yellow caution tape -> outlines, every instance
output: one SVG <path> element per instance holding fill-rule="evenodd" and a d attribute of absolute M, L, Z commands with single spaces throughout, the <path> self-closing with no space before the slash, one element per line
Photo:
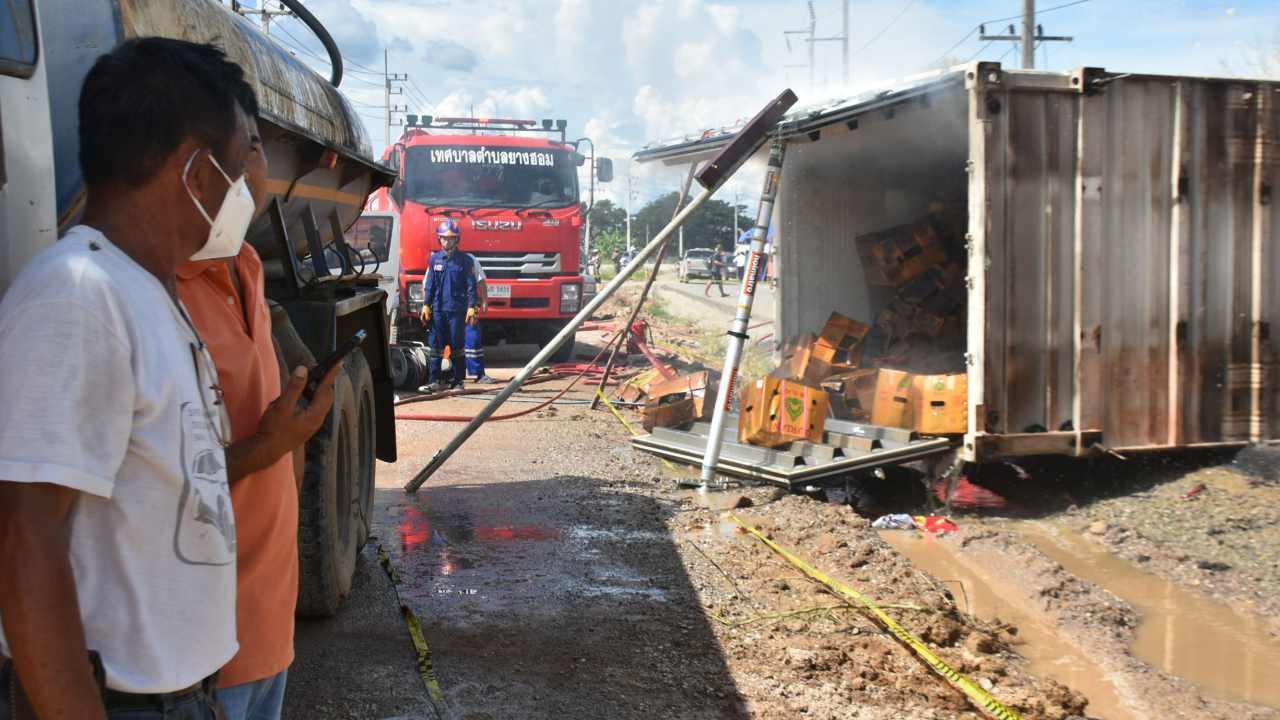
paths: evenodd
<path fill-rule="evenodd" d="M 1023 720 L 1018 713 L 1008 708 L 971 680 L 951 667 L 934 653 L 921 641 L 900 625 L 870 599 L 808 564 L 798 557 L 775 543 L 731 512 L 730 516 L 736 524 L 811 578 L 821 583 L 839 595 L 863 607 L 892 634 L 911 649 L 933 670 L 965 694 L 979 707 L 998 720 Z"/>
<path fill-rule="evenodd" d="M 391 581 L 397 596 L 397 601 L 417 655 L 417 668 L 436 710 L 438 716 L 442 714 L 445 703 L 445 697 L 435 672 L 429 648 L 419 620 L 411 608 L 400 599 L 398 589 L 399 579 L 383 546 L 379 544 L 377 551 L 380 564 Z"/>
<path fill-rule="evenodd" d="M 641 434 L 619 413 L 617 409 L 599 388 L 596 393 L 600 400 L 604 403 L 607 408 L 623 425 L 633 436 Z M 666 468 L 672 470 L 676 470 L 676 466 L 664 458 L 659 458 Z"/>

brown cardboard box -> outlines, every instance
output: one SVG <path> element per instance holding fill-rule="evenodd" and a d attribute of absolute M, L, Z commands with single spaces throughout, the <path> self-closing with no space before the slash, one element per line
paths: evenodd
<path fill-rule="evenodd" d="M 778 367 L 768 375 L 773 378 L 783 380 L 800 380 L 805 377 L 811 358 L 816 337 L 811 333 L 806 333 L 787 339 L 784 343 L 781 350 L 781 361 Z"/>
<path fill-rule="evenodd" d="M 883 368 L 879 370 L 872 410 L 872 424 L 889 427 L 912 428 L 911 381 L 911 374 L 904 371 Z"/>
<path fill-rule="evenodd" d="M 768 447 L 777 447 L 795 440 L 822 442 L 828 407 L 828 397 L 825 391 L 796 382 L 767 376 L 743 387 L 740 399 L 739 442 Z"/>
<path fill-rule="evenodd" d="M 851 408 L 859 408 L 869 412 L 874 402 L 877 377 L 879 370 L 875 368 L 863 368 L 843 371 L 833 375 L 823 382 L 822 387 L 831 394 L 840 394 Z"/>
<path fill-rule="evenodd" d="M 875 285 L 899 287 L 930 269 L 945 262 L 947 258 L 946 250 L 933 226 L 928 222 L 918 222 L 859 237 L 855 240 L 863 260 L 868 283 Z"/>
<path fill-rule="evenodd" d="M 658 399 L 672 395 L 685 394 L 692 398 L 696 418 L 704 420 L 709 419 L 715 402 L 716 388 L 709 383 L 709 371 L 680 375 L 670 380 L 656 382 L 649 387 L 649 396 Z"/>
<path fill-rule="evenodd" d="M 651 432 L 656 427 L 681 427 L 691 425 L 695 420 L 695 406 L 692 397 L 678 397 L 668 396 L 661 399 L 651 399 L 645 403 L 642 423 L 645 430 Z"/>
<path fill-rule="evenodd" d="M 651 395 L 652 386 L 665 382 L 663 373 L 656 368 L 652 368 L 639 374 L 628 380 L 620 387 L 616 393 L 617 398 L 629 403 L 637 403 L 642 399 Z M 675 377 L 675 371 L 669 366 L 663 367 L 671 376 Z"/>
<path fill-rule="evenodd" d="M 832 312 L 821 333 L 813 343 L 808 363 L 803 376 L 806 382 L 811 385 L 817 385 L 841 367 L 856 367 L 860 360 L 862 342 L 870 331 L 872 326 L 849 318 L 837 312 Z"/>
<path fill-rule="evenodd" d="M 914 429 L 919 433 L 936 435 L 965 433 L 967 429 L 967 373 L 940 375 L 919 375 L 913 377 L 911 392 Z"/>

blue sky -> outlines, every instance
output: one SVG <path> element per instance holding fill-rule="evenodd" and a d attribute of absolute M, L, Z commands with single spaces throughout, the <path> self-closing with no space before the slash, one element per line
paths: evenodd
<path fill-rule="evenodd" d="M 592 136 L 602 154 L 614 156 L 621 179 L 601 194 L 623 202 L 630 154 L 646 142 L 735 121 L 789 85 L 806 101 L 841 95 L 934 67 L 949 48 L 948 58 L 998 60 L 1015 67 L 1019 58 L 1010 43 L 983 43 L 974 35 L 961 41 L 978 23 L 1019 14 L 1022 0 L 850 0 L 851 85 L 842 86 L 838 43 L 820 44 L 813 87 L 807 70 L 785 67 L 807 59 L 801 42 L 789 51 L 782 32 L 808 27 L 805 0 L 421 0 L 308 0 L 307 6 L 329 26 L 350 64 L 343 89 L 362 112 L 377 152 L 385 142 L 381 72 L 384 48 L 389 51 L 391 71 L 410 74 L 405 95 L 393 98 L 413 111 L 446 115 L 475 113 L 496 116 L 568 118 L 571 134 Z M 1121 71 L 1211 75 L 1260 75 L 1263 53 L 1280 53 L 1280 2 L 1213 0 L 1091 0 L 1039 15 L 1046 34 L 1075 36 L 1073 43 L 1054 43 L 1037 55 L 1038 66 L 1061 71 L 1088 64 Z M 679 185 L 674 172 L 641 165 L 632 169 L 636 204 Z M 274 34 L 327 74 L 326 65 L 304 53 L 324 54 L 297 21 L 285 20 Z M 839 33 L 841 0 L 814 0 L 819 36 Z M 1072 0 L 1039 0 L 1043 10 Z M 999 32 L 1013 20 L 990 24 L 988 32 Z M 1272 56 L 1270 72 L 1280 74 L 1280 57 Z"/>

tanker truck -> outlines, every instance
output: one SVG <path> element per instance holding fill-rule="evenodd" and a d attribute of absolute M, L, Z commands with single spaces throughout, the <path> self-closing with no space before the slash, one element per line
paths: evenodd
<path fill-rule="evenodd" d="M 253 224 L 246 238 L 262 257 L 275 337 L 289 367 L 312 364 L 360 329 L 368 334 L 360 351 L 349 356 L 336 384 L 334 408 L 321 431 L 306 446 L 300 501 L 298 612 L 308 616 L 333 615 L 350 592 L 358 551 L 370 534 L 375 458 L 392 463 L 397 455 L 388 349 L 387 294 L 344 240 L 344 231 L 356 221 L 369 194 L 393 182 L 395 175 L 372 159 L 370 144 L 353 108 L 336 89 L 342 75 L 342 57 L 324 27 L 296 0 L 284 1 L 320 39 L 330 56 L 333 73 L 327 80 L 290 55 L 244 17 L 211 0 L 12 0 L 0 8 L 0 294 L 25 263 L 78 221 L 86 196 L 78 162 L 77 103 L 81 82 L 97 56 L 131 36 L 160 36 L 218 45 L 244 70 L 262 105 L 258 122 L 270 166 L 269 210 Z"/>

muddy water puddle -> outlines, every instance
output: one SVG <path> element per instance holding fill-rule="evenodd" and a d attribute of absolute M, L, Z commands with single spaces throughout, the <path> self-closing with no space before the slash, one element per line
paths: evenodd
<path fill-rule="evenodd" d="M 1063 639 L 1057 628 L 1028 601 L 1001 590 L 1000 582 L 979 568 L 962 560 L 946 541 L 933 536 L 898 530 L 883 530 L 880 536 L 921 570 L 943 582 L 951 591 L 961 609 L 983 620 L 1004 622 L 1017 627 L 1018 633 L 1013 642 L 1018 653 L 1028 660 L 1034 673 L 1061 682 L 1089 698 L 1088 715 L 1103 720 L 1140 720 L 1138 716 L 1125 706 L 1117 689 L 1107 678 L 1107 671 L 1073 644 Z"/>
<path fill-rule="evenodd" d="M 1072 574 L 1104 588 L 1133 605 L 1142 616 L 1133 649 L 1135 655 L 1155 667 L 1195 683 L 1206 695 L 1226 700 L 1247 702 L 1280 708 L 1280 684 L 1274 680 L 1274 670 L 1280 667 L 1280 644 L 1270 639 L 1263 619 L 1249 616 L 1148 572 L 1062 526 L 1044 522 L 1019 521 L 1008 526 Z"/>

